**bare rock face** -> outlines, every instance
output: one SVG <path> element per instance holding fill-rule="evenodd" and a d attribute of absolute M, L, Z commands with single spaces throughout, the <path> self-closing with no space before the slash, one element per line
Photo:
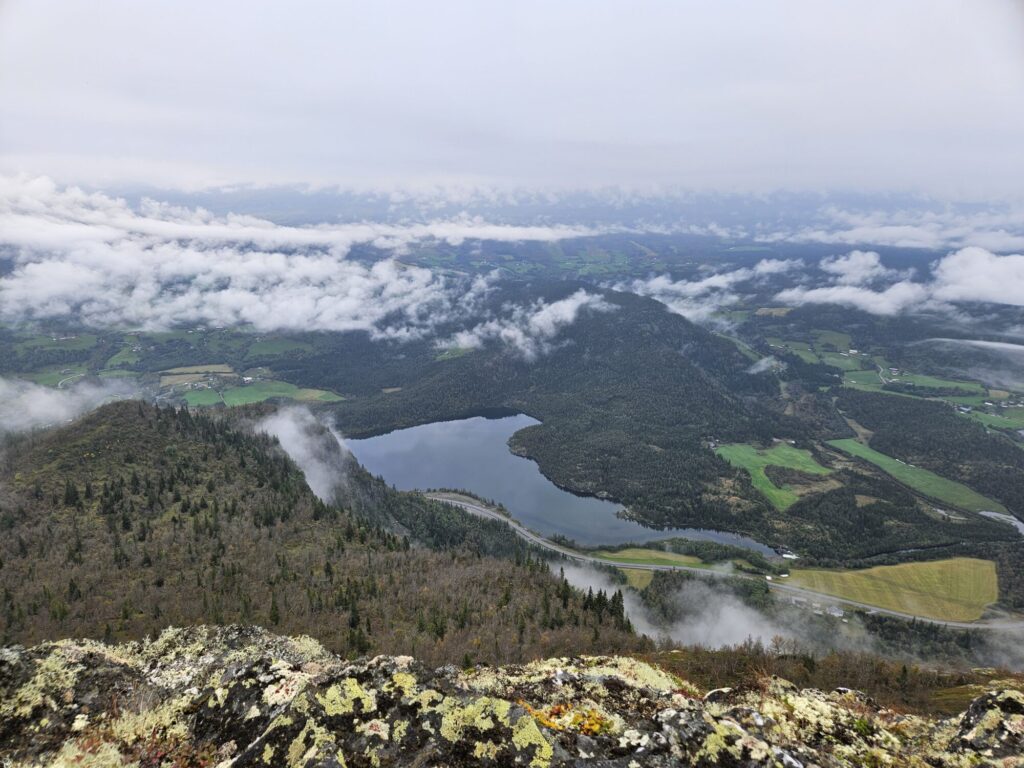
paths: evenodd
<path fill-rule="evenodd" d="M 558 659 L 502 668 L 428 670 L 405 656 L 349 662 L 334 656 L 310 638 L 281 638 L 254 627 L 199 628 L 166 630 L 156 641 L 110 646 L 92 641 L 66 641 L 0 650 L 0 757 L 6 766 L 317 766 L 592 766 L 632 768 L 666 766 L 1002 766 L 1024 766 L 1024 696 L 1014 691 L 993 691 L 978 698 L 962 716 L 941 721 L 905 715 L 882 709 L 858 692 L 801 690 L 776 678 L 751 687 L 715 690 L 704 697 L 691 685 L 645 663 L 619 656 Z"/>

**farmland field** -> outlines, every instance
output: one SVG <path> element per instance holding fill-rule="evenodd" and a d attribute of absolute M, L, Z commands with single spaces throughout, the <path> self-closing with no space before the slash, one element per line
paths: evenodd
<path fill-rule="evenodd" d="M 834 596 L 891 610 L 947 621 L 972 621 L 980 618 L 986 607 L 998 599 L 998 582 L 994 562 L 972 558 L 953 558 L 945 560 L 882 566 L 856 571 L 803 570 L 797 569 L 791 571 L 790 584 Z"/>
<path fill-rule="evenodd" d="M 252 384 L 225 388 L 222 393 L 212 389 L 195 390 L 188 392 L 183 396 L 189 405 L 198 406 L 214 405 L 223 402 L 229 406 L 234 406 L 260 402 L 276 397 L 305 402 L 335 402 L 344 398 L 325 390 L 299 388 L 290 383 L 273 380 L 256 382 Z"/>
<path fill-rule="evenodd" d="M 776 508 L 785 509 L 795 503 L 800 496 L 790 488 L 779 488 L 771 482 L 765 473 L 766 466 L 775 466 L 788 468 L 815 475 L 830 475 L 830 470 L 818 464 L 808 450 L 796 448 L 783 442 L 767 449 L 761 449 L 748 444 L 734 444 L 720 446 L 716 452 L 732 465 L 746 470 L 750 475 L 754 486 L 769 499 Z"/>
<path fill-rule="evenodd" d="M 75 336 L 57 337 L 47 335 L 33 336 L 15 345 L 16 349 L 31 349 L 35 348 L 72 351 L 78 351 L 90 349 L 97 344 L 98 338 L 95 334 L 83 334 Z"/>
<path fill-rule="evenodd" d="M 637 590 L 643 590 L 650 584 L 653 578 L 653 572 L 649 570 L 630 568 L 619 568 L 626 578 L 627 584 Z"/>
<path fill-rule="evenodd" d="M 904 463 L 877 451 L 851 438 L 829 441 L 829 445 L 874 464 L 897 480 L 927 496 L 966 510 L 976 512 L 988 510 L 1006 512 L 1005 508 L 1001 504 L 982 495 L 964 485 L 940 476 L 928 470 Z"/>
<path fill-rule="evenodd" d="M 596 557 L 641 565 L 678 565 L 692 567 L 706 567 L 705 563 L 696 557 L 650 548 L 633 547 L 616 551 L 597 551 L 590 554 Z"/>
<path fill-rule="evenodd" d="M 1011 429 L 1024 429 L 1024 407 L 1015 407 L 1011 408 L 1000 409 L 997 413 L 988 413 L 975 411 L 969 415 L 987 426 Z"/>
<path fill-rule="evenodd" d="M 203 365 L 184 366 L 161 371 L 165 374 L 184 374 L 207 373 L 219 373 L 228 374 L 233 372 L 232 366 L 225 364 L 205 364 Z"/>

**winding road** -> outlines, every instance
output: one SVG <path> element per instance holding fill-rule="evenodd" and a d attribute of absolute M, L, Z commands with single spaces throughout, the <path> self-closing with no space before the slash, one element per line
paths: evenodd
<path fill-rule="evenodd" d="M 424 493 L 427 498 L 458 507 L 474 515 L 503 522 L 525 541 L 574 561 L 589 564 L 653 571 L 686 571 L 717 578 L 742 578 L 761 582 L 765 581 L 764 577 L 732 571 L 725 571 L 680 565 L 654 564 L 641 564 L 590 555 L 556 543 L 530 530 L 517 521 L 494 509 L 459 494 L 439 492 Z M 767 585 L 773 591 L 813 601 L 847 606 L 907 620 L 913 620 L 952 628 L 1024 631 L 1024 620 L 995 620 L 970 622 L 948 621 L 901 612 L 797 587 L 771 580 Z"/>

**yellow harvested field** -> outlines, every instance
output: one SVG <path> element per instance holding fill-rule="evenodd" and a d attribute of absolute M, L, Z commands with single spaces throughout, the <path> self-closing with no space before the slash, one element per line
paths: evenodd
<path fill-rule="evenodd" d="M 621 568 L 621 570 L 626 577 L 627 583 L 636 590 L 642 590 L 650 584 L 653 577 L 653 571 L 633 568 Z"/>
<path fill-rule="evenodd" d="M 861 603 L 900 612 L 946 621 L 974 621 L 981 617 L 986 607 L 998 600 L 998 580 L 994 562 L 973 558 L 952 558 L 945 560 L 884 566 L 854 571 L 793 569 L 788 584 Z"/>
<path fill-rule="evenodd" d="M 208 373 L 233 373 L 232 367 L 226 364 L 207 364 L 203 365 L 186 366 L 169 369 L 161 372 L 165 374 L 185 374 Z"/>

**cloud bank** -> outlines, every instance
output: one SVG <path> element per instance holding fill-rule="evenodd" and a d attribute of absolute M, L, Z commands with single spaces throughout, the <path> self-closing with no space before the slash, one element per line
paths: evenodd
<path fill-rule="evenodd" d="M 43 386 L 26 381 L 0 377 L 0 434 L 25 431 L 64 423 L 81 415 L 112 399 L 132 396 L 133 388 L 125 382 L 113 380 L 102 384 L 78 383 L 67 388 L 57 389 Z"/>
<path fill-rule="evenodd" d="M 937 308 L 954 303 L 977 302 L 1024 306 L 1024 255 L 998 255 L 979 247 L 967 247 L 947 255 L 933 265 L 931 278 L 924 282 L 916 282 L 904 277 L 883 287 L 872 287 L 869 283 L 899 274 L 882 266 L 877 254 L 854 251 L 844 256 L 824 260 L 819 266 L 834 277 L 836 284 L 818 287 L 799 286 L 781 291 L 774 298 L 789 305 L 832 303 L 853 307 L 873 314 L 890 315 L 926 306 Z"/>
<path fill-rule="evenodd" d="M 468 315 L 487 291 L 487 279 L 451 278 L 389 259 L 368 264 L 347 259 L 348 249 L 357 244 L 369 244 L 400 253 L 412 243 L 436 239 L 455 245 L 468 239 L 548 241 L 590 233 L 582 228 L 495 225 L 471 218 L 406 225 L 364 223 L 335 226 L 291 227 L 244 215 L 215 216 L 201 209 L 184 209 L 147 200 L 137 211 L 119 198 L 58 186 L 46 178 L 0 178 L 0 319 L 8 322 L 68 318 L 95 327 L 127 327 L 156 331 L 181 325 L 248 326 L 260 331 L 288 330 L 367 331 L 375 338 L 405 339 L 422 337 L 440 324 Z"/>
<path fill-rule="evenodd" d="M 798 259 L 781 260 L 777 259 L 764 259 L 752 267 L 714 274 L 701 280 L 685 281 L 675 281 L 667 274 L 615 285 L 616 290 L 628 291 L 653 298 L 664 304 L 673 312 L 694 321 L 702 321 L 723 307 L 739 302 L 741 297 L 734 289 L 741 284 L 769 276 L 781 274 L 804 267 L 804 263 Z"/>

